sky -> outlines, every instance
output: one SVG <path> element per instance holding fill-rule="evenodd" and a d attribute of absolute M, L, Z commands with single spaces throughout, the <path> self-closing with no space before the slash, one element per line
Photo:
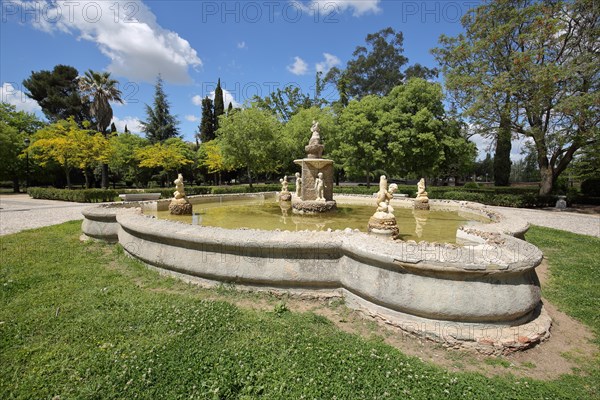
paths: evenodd
<path fill-rule="evenodd" d="M 12 103 L 19 109 L 43 116 L 37 103 L 25 96 L 22 82 L 34 71 L 51 70 L 58 64 L 74 66 L 82 76 L 86 70 L 107 71 L 118 81 L 124 104 L 113 103 L 114 121 L 120 132 L 126 124 L 131 132 L 140 133 L 139 121 L 146 119 L 145 104 L 152 104 L 156 79 L 161 74 L 171 111 L 180 121 L 180 132 L 185 140 L 193 141 L 200 121 L 202 97 L 214 97 L 214 89 L 219 78 L 224 89 L 226 108 L 230 101 L 235 106 L 246 104 L 255 95 L 263 97 L 287 85 L 299 86 L 303 93 L 313 94 L 316 71 L 326 72 L 335 65 L 343 69 L 356 47 L 364 44 L 367 35 L 389 27 L 404 33 L 404 54 L 411 64 L 418 63 L 430 67 L 438 66 L 429 50 L 437 46 L 440 35 L 455 36 L 462 32 L 460 16 L 481 2 L 476 0 L 446 1 L 351 0 L 257 1 L 78 0 L 60 1 L 0 0 L 0 101 Z M 490 143 L 476 136 L 475 141 L 483 158 Z M 323 96 L 334 101 L 338 95 L 333 87 L 328 87 Z M 520 159 L 520 144 L 514 141 L 511 158 Z"/>

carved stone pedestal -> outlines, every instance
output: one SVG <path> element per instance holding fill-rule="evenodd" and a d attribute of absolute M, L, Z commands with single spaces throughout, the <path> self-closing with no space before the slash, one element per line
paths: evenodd
<path fill-rule="evenodd" d="M 180 199 L 174 199 L 170 202 L 169 206 L 169 210 L 172 215 L 192 215 L 192 206 L 186 198 L 182 198 Z"/>
<path fill-rule="evenodd" d="M 374 214 L 369 220 L 368 227 L 368 231 L 371 233 L 384 236 L 390 236 L 394 238 L 398 237 L 399 231 L 395 217 L 388 214 L 384 216 L 377 216 L 377 212 L 375 216 Z"/>
<path fill-rule="evenodd" d="M 291 201 L 292 197 L 292 196 L 291 192 L 287 191 L 289 192 L 280 192 L 279 199 L 280 201 L 284 201 L 286 202 Z"/>
<path fill-rule="evenodd" d="M 430 209 L 429 200 L 427 197 L 417 197 L 414 201 L 414 209 L 417 210 L 428 210 Z"/>
<path fill-rule="evenodd" d="M 314 214 L 327 212 L 331 211 L 335 211 L 337 208 L 335 201 L 299 201 L 292 204 L 293 209 L 293 213 L 298 214 Z"/>

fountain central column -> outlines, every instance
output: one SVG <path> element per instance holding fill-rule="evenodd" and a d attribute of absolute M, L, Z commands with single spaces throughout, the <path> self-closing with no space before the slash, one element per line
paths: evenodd
<path fill-rule="evenodd" d="M 295 160 L 293 161 L 300 166 L 302 179 L 300 193 L 300 198 L 293 202 L 293 211 L 296 213 L 316 213 L 330 211 L 336 209 L 336 203 L 333 199 L 333 160 L 322 158 L 324 146 L 321 141 L 318 122 L 313 121 L 313 126 L 311 127 L 312 135 L 307 146 L 304 148 L 307 154 L 306 158 Z"/>

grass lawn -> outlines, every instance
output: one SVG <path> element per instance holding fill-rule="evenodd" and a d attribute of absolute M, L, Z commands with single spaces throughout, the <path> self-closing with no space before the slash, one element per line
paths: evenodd
<path fill-rule="evenodd" d="M 376 399 L 380 398 L 449 399 L 588 399 L 600 397 L 600 362 L 583 365 L 577 373 L 551 381 L 539 381 L 508 376 L 491 378 L 475 373 L 455 373 L 406 355 L 376 339 L 368 339 L 342 332 L 327 319 L 313 313 L 290 313 L 282 303 L 269 312 L 237 307 L 226 300 L 232 296 L 266 296 L 201 289 L 149 271 L 140 263 L 125 256 L 119 246 L 79 242 L 80 221 L 56 226 L 0 237 L 0 399 L 188 399 L 192 398 L 209 399 Z M 553 230 L 533 227 L 527 237 L 549 256 L 552 278 L 544 295 L 563 310 L 591 327 L 600 337 L 600 240 Z"/>

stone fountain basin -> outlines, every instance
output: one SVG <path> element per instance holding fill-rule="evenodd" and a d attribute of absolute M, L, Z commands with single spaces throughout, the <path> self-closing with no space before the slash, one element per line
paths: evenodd
<path fill-rule="evenodd" d="M 93 207 L 84 210 L 82 229 L 85 237 L 120 243 L 130 255 L 161 271 L 203 284 L 233 283 L 244 289 L 289 292 L 303 295 L 329 297 L 343 297 L 347 305 L 411 333 L 453 346 L 472 347 L 488 353 L 504 353 L 531 346 L 549 335 L 550 321 L 542 306 L 539 283 L 535 270 L 542 260 L 542 253 L 538 248 L 521 239 L 528 228 L 526 223 L 492 211 L 484 205 L 467 202 L 430 200 L 431 208 L 488 216 L 493 223 L 471 225 L 457 230 L 457 236 L 465 245 L 392 240 L 353 231 L 320 232 L 310 231 L 294 232 L 239 229 L 235 230 L 191 225 L 148 217 L 141 212 L 145 209 L 168 207 L 168 200 Z M 191 203 L 252 197 L 257 195 L 190 196 Z M 373 198 L 358 196 L 337 196 L 338 204 L 372 204 Z M 393 199 L 392 204 L 395 208 L 412 207 L 411 199 Z"/>

